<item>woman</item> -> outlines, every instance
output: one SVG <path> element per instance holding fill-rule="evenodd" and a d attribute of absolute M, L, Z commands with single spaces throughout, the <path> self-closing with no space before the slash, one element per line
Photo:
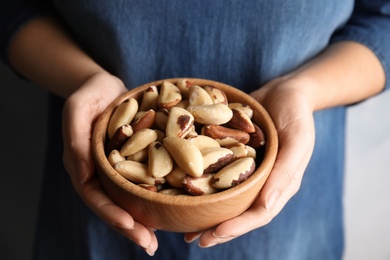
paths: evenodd
<path fill-rule="evenodd" d="M 4 59 L 19 74 L 51 92 L 48 156 L 43 188 L 35 258 L 42 259 L 143 259 L 148 254 L 161 259 L 316 259 L 341 259 L 343 250 L 342 195 L 343 177 L 345 106 L 358 102 L 377 94 L 389 87 L 390 48 L 386 46 L 390 39 L 390 3 L 386 1 L 226 1 L 88 1 L 37 1 L 3 1 L 1 8 L 1 44 Z M 170 77 L 196 77 L 222 81 L 252 94 L 270 113 L 278 130 L 280 145 L 276 164 L 259 197 L 248 211 L 207 231 L 183 235 L 154 230 L 139 223 L 112 201 L 102 189 L 94 172 L 90 143 L 93 122 L 111 101 L 126 90 L 147 82 Z"/>

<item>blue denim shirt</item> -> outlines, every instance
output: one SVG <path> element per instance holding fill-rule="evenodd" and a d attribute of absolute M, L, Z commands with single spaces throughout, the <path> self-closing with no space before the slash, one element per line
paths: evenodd
<path fill-rule="evenodd" d="M 65 0 L 54 0 L 48 9 L 49 1 L 35 1 L 46 4 L 44 9 L 35 9 L 25 1 L 2 1 L 0 8 L 0 46 L 5 61 L 7 45 L 13 34 L 24 22 L 37 15 L 37 11 L 54 14 L 63 20 L 78 43 L 103 67 L 123 80 L 128 88 L 159 79 L 175 77 L 196 77 L 217 80 L 250 92 L 270 80 L 287 73 L 318 54 L 333 41 L 352 40 L 365 44 L 377 55 L 386 71 L 388 89 L 390 74 L 390 5 L 389 1 L 287 0 L 250 0 L 246 1 L 230 0 L 198 1 L 148 0 Z M 231 242 L 211 249 L 198 249 L 196 245 L 187 245 L 174 234 L 159 233 L 160 249 L 155 257 L 163 259 L 183 258 L 196 259 L 340 259 L 343 250 L 342 211 L 342 195 L 344 160 L 344 139 L 345 107 L 339 107 L 315 113 L 316 141 L 314 152 L 302 182 L 301 188 L 278 216 L 268 225 Z M 67 194 L 72 192 L 61 162 L 62 142 L 49 142 L 50 162 L 57 162 L 48 164 L 47 187 L 54 184 L 64 186 L 51 193 L 48 187 L 44 192 L 51 200 L 44 198 L 38 236 L 43 243 L 37 243 L 37 254 L 54 260 L 61 251 L 65 259 L 101 258 L 122 259 L 127 254 L 144 258 L 143 252 L 125 242 L 101 223 L 77 199 L 71 204 Z M 61 139 L 59 117 L 61 110 L 60 101 L 55 100 L 51 108 L 51 138 Z M 53 197 L 63 204 L 52 203 Z M 74 248 L 68 254 L 64 248 Z M 46 217 L 54 214 L 57 218 Z M 57 230 L 67 230 L 61 234 Z"/>
<path fill-rule="evenodd" d="M 0 5 L 0 48 L 3 59 L 7 59 L 6 51 L 9 41 L 14 33 L 24 23 L 41 12 L 58 15 L 65 20 L 81 45 L 104 67 L 124 80 L 130 88 L 145 82 L 160 78 L 184 75 L 208 78 L 222 81 L 243 88 L 254 88 L 271 79 L 287 72 L 319 53 L 330 41 L 343 40 L 353 40 L 365 44 L 377 54 L 385 68 L 389 87 L 390 51 L 387 45 L 390 40 L 390 1 L 385 1 L 353 0 L 339 1 L 285 1 L 281 0 L 271 1 L 204 1 L 116 1 L 87 1 L 4 0 Z M 212 70 L 205 64 L 213 62 Z"/>
<path fill-rule="evenodd" d="M 327 45 L 334 31 L 348 20 L 353 8 L 353 1 L 296 1 L 275 0 L 271 4 L 267 1 L 228 1 L 224 0 L 208 1 L 130 1 L 107 1 L 69 0 L 67 1 L 54 1 L 54 5 L 70 26 L 76 37 L 87 51 L 110 71 L 120 76 L 130 88 L 143 83 L 163 78 L 189 76 L 218 80 L 249 91 L 259 87 L 263 83 L 273 78 L 284 74 L 317 54 Z"/>

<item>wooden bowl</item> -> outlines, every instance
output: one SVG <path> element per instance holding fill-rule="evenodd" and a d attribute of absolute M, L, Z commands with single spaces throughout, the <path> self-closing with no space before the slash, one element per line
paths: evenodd
<path fill-rule="evenodd" d="M 266 145 L 263 160 L 252 175 L 242 183 L 232 188 L 211 195 L 195 196 L 177 196 L 162 194 L 150 191 L 140 187 L 127 180 L 115 171 L 108 161 L 105 152 L 106 131 L 110 116 L 118 105 L 128 98 L 133 97 L 139 100 L 145 89 L 152 85 L 160 85 L 164 80 L 152 82 L 133 89 L 118 98 L 102 113 L 95 126 L 92 143 L 92 147 L 98 176 L 104 189 L 115 202 L 131 214 L 135 220 L 148 227 L 175 232 L 193 232 L 208 229 L 241 214 L 248 209 L 257 197 L 273 166 L 276 158 L 278 147 L 277 133 L 274 124 L 266 110 L 256 101 L 252 97 L 237 89 L 222 83 L 201 79 L 188 79 L 193 83 L 201 86 L 210 85 L 220 88 L 225 92 L 229 102 L 241 102 L 247 104 L 254 110 L 253 121 L 263 130 L 266 137 Z M 166 79 L 174 84 L 180 79 Z"/>

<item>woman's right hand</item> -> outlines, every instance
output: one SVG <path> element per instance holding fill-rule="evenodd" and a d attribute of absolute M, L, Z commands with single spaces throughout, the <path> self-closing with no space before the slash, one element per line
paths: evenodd
<path fill-rule="evenodd" d="M 158 245 L 157 239 L 152 229 L 144 226 L 133 219 L 131 215 L 110 199 L 110 198 L 103 189 L 96 174 L 92 155 L 91 144 L 92 134 L 95 121 L 104 110 L 114 99 L 127 90 L 122 82 L 117 78 L 105 73 L 98 73 L 89 78 L 80 88 L 67 98 L 63 111 L 63 132 L 64 150 L 63 159 L 65 167 L 71 179 L 73 186 L 85 204 L 99 216 L 104 221 L 113 228 L 143 248 L 149 255 L 153 255 L 157 249 Z"/>

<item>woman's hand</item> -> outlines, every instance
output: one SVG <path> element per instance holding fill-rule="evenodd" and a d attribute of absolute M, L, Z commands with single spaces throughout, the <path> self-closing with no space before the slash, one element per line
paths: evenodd
<path fill-rule="evenodd" d="M 274 167 L 262 190 L 261 194 L 252 206 L 240 216 L 225 222 L 210 230 L 185 235 L 185 241 L 192 241 L 200 235 L 199 246 L 206 247 L 221 243 L 226 242 L 259 227 L 266 225 L 279 213 L 289 200 L 298 190 L 305 170 L 311 157 L 314 146 L 315 132 L 313 118 L 314 111 L 332 107 L 356 103 L 379 93 L 384 87 L 386 79 L 383 67 L 376 55 L 365 46 L 355 42 L 341 42 L 331 45 L 319 55 L 286 76 L 275 79 L 251 94 L 256 99 L 267 109 L 275 123 L 278 132 L 279 142 L 279 150 Z"/>
<path fill-rule="evenodd" d="M 150 229 L 135 221 L 132 216 L 112 201 L 102 188 L 100 183 L 95 173 L 94 162 L 92 157 L 91 140 L 94 123 L 102 112 L 112 101 L 126 90 L 122 82 L 118 79 L 106 73 L 98 73 L 89 78 L 85 83 L 68 98 L 65 104 L 63 112 L 64 164 L 75 189 L 85 203 L 104 221 L 113 228 L 140 246 L 144 248 L 147 253 L 151 255 L 156 251 L 158 243 L 154 232 Z"/>
<path fill-rule="evenodd" d="M 251 95 L 265 107 L 270 114 L 274 122 L 277 129 L 279 141 L 279 150 L 274 167 L 262 190 L 261 194 L 252 206 L 245 212 L 239 216 L 223 223 L 212 229 L 199 233 L 186 234 L 185 239 L 189 242 L 200 236 L 198 244 L 202 247 L 208 247 L 231 240 L 252 230 L 268 224 L 282 209 L 291 198 L 298 190 L 305 170 L 310 159 L 314 145 L 315 134 L 313 118 L 313 107 L 308 98 L 301 90 L 301 85 L 309 83 L 296 80 L 283 78 L 272 81 L 251 94 Z"/>

